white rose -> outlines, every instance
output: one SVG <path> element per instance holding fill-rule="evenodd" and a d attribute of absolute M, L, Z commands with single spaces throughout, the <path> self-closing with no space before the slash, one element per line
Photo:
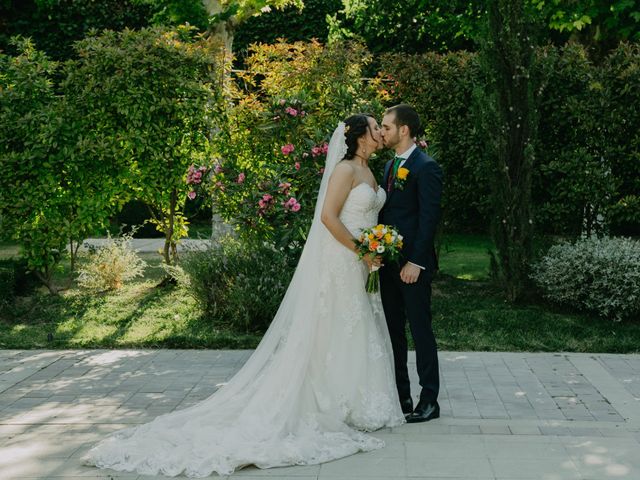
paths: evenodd
<path fill-rule="evenodd" d="M 402 235 L 398 235 L 398 240 L 401 241 L 403 240 L 403 236 Z"/>
<path fill-rule="evenodd" d="M 386 248 L 382 245 L 379 245 L 376 250 L 378 254 L 379 253 L 384 253 L 385 249 Z"/>

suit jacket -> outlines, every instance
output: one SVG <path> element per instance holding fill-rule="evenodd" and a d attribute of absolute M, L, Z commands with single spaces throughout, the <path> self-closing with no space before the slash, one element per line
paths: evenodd
<path fill-rule="evenodd" d="M 379 223 L 395 226 L 404 238 L 403 242 L 402 259 L 424 267 L 432 278 L 438 267 L 434 244 L 436 230 L 441 214 L 441 199 L 443 184 L 443 175 L 442 170 L 435 160 L 417 147 L 405 162 L 403 168 L 409 169 L 409 173 L 402 189 L 391 187 L 391 192 L 387 191 L 387 199 L 379 215 Z M 386 190 L 393 160 L 386 163 L 382 186 Z"/>

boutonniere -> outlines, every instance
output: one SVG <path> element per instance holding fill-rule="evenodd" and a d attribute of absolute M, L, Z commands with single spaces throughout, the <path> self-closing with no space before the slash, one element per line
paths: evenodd
<path fill-rule="evenodd" d="M 394 189 L 402 190 L 408 178 L 410 171 L 406 168 L 402 167 L 398 168 L 398 169 L 394 183 Z"/>

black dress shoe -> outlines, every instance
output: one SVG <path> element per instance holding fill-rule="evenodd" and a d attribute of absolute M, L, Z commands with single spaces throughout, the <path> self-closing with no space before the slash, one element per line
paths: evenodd
<path fill-rule="evenodd" d="M 416 407 L 412 414 L 411 414 L 406 417 L 407 423 L 417 423 L 424 422 L 440 417 L 440 408 L 438 402 L 426 402 L 420 401 Z"/>
<path fill-rule="evenodd" d="M 405 415 L 412 414 L 413 412 L 413 402 L 410 396 L 409 398 L 401 399 L 400 402 L 402 410 L 402 411 Z"/>

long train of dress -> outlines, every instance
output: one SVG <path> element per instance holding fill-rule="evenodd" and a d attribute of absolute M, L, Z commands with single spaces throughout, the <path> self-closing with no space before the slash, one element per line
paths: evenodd
<path fill-rule="evenodd" d="M 391 346 L 379 296 L 365 293 L 366 267 L 354 254 L 339 243 L 325 230 L 321 236 L 323 261 L 314 260 L 304 252 L 277 314 L 257 349 L 236 375 L 210 397 L 196 405 L 160 416 L 149 423 L 116 432 L 92 448 L 84 459 L 88 464 L 121 471 L 135 471 L 142 474 L 184 475 L 204 478 L 214 472 L 224 476 L 243 466 L 254 465 L 260 468 L 320 463 L 385 446 L 382 441 L 364 432 L 401 424 L 404 420 L 399 404 L 394 377 Z M 369 184 L 360 184 L 351 191 L 339 217 L 352 234 L 358 235 L 361 229 L 374 225 L 386 197 L 383 189 L 374 190 Z"/>

